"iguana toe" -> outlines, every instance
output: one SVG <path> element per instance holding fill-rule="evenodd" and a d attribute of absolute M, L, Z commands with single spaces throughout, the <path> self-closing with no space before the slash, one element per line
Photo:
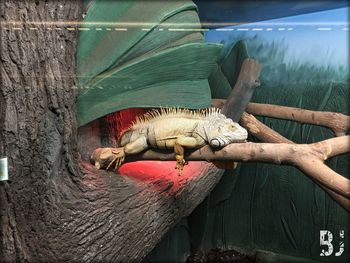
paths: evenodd
<path fill-rule="evenodd" d="M 178 171 L 178 175 L 181 176 L 185 165 L 188 164 L 185 160 L 183 155 L 176 155 L 176 165 L 175 169 L 179 170 Z"/>
<path fill-rule="evenodd" d="M 115 169 L 119 168 L 121 166 L 125 159 L 125 153 L 123 149 L 124 148 L 120 148 L 120 149 L 112 151 L 113 154 L 115 155 L 113 159 L 108 165 L 106 169 L 107 171 L 115 162 Z"/>

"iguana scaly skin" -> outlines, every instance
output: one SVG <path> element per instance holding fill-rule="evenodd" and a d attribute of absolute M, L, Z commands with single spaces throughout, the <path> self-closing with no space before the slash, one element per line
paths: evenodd
<path fill-rule="evenodd" d="M 179 171 L 179 175 L 181 175 L 185 163 L 184 156 L 184 148 L 199 148 L 207 144 L 215 149 L 219 149 L 233 142 L 241 142 L 246 140 L 248 135 L 247 131 L 238 124 L 234 122 L 221 113 L 219 109 L 213 108 L 193 111 L 185 109 L 164 108 L 159 110 L 154 110 L 145 114 L 137 119 L 129 128 L 122 133 L 118 143 L 123 148 L 119 148 L 115 158 L 108 166 L 107 170 L 114 162 L 118 168 L 122 163 L 126 155 L 139 153 L 149 148 L 166 149 L 174 149 L 177 163 L 176 167 Z"/>

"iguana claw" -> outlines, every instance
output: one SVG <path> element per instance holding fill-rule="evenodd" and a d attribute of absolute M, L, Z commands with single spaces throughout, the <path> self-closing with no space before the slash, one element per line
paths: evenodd
<path fill-rule="evenodd" d="M 108 165 L 106 169 L 107 171 L 115 162 L 115 169 L 119 168 L 124 161 L 125 159 L 125 153 L 123 149 L 124 148 L 121 148 L 117 150 L 113 150 L 112 152 L 115 156 L 111 162 Z"/>
<path fill-rule="evenodd" d="M 181 176 L 184 168 L 184 166 L 188 164 L 189 163 L 184 160 L 184 156 L 182 155 L 176 155 L 176 165 L 175 169 L 179 170 L 178 171 L 178 175 Z"/>

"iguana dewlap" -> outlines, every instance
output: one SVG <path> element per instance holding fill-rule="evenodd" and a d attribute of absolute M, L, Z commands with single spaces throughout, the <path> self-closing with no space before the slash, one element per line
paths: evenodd
<path fill-rule="evenodd" d="M 174 149 L 177 163 L 176 167 L 181 175 L 185 163 L 184 156 L 184 148 L 199 148 L 207 144 L 215 149 L 219 149 L 233 142 L 241 142 L 246 140 L 248 135 L 247 131 L 238 124 L 220 113 L 219 109 L 211 108 L 204 110 L 198 110 L 194 111 L 182 109 L 166 108 L 159 110 L 154 110 L 145 114 L 137 119 L 127 130 L 122 133 L 118 143 L 123 148 L 119 148 L 115 158 L 108 166 L 107 169 L 115 162 L 117 168 L 121 165 L 126 155 L 139 153 L 149 148 L 166 149 Z"/>

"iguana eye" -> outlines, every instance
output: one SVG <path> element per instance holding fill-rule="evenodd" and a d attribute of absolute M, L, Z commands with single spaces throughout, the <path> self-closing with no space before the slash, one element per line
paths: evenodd
<path fill-rule="evenodd" d="M 233 131 L 237 129 L 236 128 L 234 125 L 231 125 L 230 124 L 229 129 Z"/>

